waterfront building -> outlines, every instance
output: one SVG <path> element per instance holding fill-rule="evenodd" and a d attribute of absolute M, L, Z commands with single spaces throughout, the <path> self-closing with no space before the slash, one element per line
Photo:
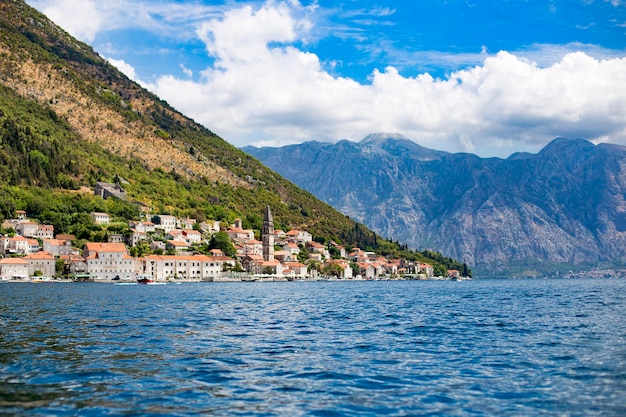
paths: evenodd
<path fill-rule="evenodd" d="M 212 257 L 204 255 L 172 256 L 167 256 L 151 255 L 144 258 L 144 270 L 146 274 L 151 275 L 156 281 L 165 281 L 171 279 L 200 280 L 205 281 L 213 281 L 221 276 L 225 263 L 234 264 L 234 259 L 226 257 Z"/>
<path fill-rule="evenodd" d="M 28 278 L 29 274 L 29 263 L 22 258 L 5 258 L 0 260 L 0 276 L 1 276 L 7 279 L 24 279 Z"/>
<path fill-rule="evenodd" d="M 136 275 L 136 260 L 127 253 L 126 245 L 119 243 L 109 243 L 89 242 L 85 244 L 84 255 L 88 273 L 96 280 L 111 280 L 115 278 L 134 279 Z"/>
<path fill-rule="evenodd" d="M 22 258 L 24 260 L 28 263 L 29 268 L 28 269 L 29 276 L 34 275 L 36 271 L 40 271 L 44 276 L 48 277 L 52 277 L 56 273 L 55 259 L 53 255 L 48 252 L 43 251 L 28 255 Z"/>

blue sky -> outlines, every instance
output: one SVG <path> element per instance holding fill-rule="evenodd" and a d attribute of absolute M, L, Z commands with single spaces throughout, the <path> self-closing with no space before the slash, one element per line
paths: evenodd
<path fill-rule="evenodd" d="M 554 137 L 578 137 L 626 145 L 626 2 L 619 0 L 486 1 L 472 0 L 422 1 L 318 1 L 276 0 L 264 1 L 132 0 L 26 0 L 70 33 L 86 42 L 125 73 L 234 145 L 277 146 L 309 140 L 334 141 L 341 139 L 359 140 L 371 132 L 399 133 L 427 147 L 454 152 L 472 152 L 484 156 L 507 156 L 516 151 L 537 151 Z"/>

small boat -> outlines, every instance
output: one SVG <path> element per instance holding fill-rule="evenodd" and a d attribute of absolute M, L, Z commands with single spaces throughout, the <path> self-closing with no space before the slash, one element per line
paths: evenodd
<path fill-rule="evenodd" d="M 137 278 L 137 283 L 142 284 L 149 284 L 154 283 L 154 280 L 152 276 L 150 275 L 139 275 Z"/>
<path fill-rule="evenodd" d="M 34 277 L 31 279 L 31 283 L 54 283 L 54 279 L 51 277 L 39 276 L 41 277 Z"/>

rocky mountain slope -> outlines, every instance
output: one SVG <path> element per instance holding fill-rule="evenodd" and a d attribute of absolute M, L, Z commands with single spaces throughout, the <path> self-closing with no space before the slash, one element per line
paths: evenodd
<path fill-rule="evenodd" d="M 111 182 L 121 177 L 130 200 L 137 200 L 149 206 L 154 212 L 229 221 L 241 216 L 248 227 L 259 227 L 264 207 L 269 203 L 280 228 L 304 228 L 316 236 L 350 236 L 357 227 L 356 223 L 245 154 L 130 80 L 85 44 L 73 38 L 41 14 L 20 0 L 0 1 L 0 216 L 20 207 L 36 214 L 47 209 L 32 202 L 19 201 L 20 189 L 39 187 L 71 195 L 89 193 L 96 181 Z M 362 226 L 361 235 L 372 239 L 373 233 Z"/>
<path fill-rule="evenodd" d="M 510 272 L 520 275 L 536 275 L 562 264 L 581 267 L 608 262 L 622 263 L 626 253 L 626 148 L 607 144 L 594 145 L 586 140 L 555 139 L 538 154 L 518 153 L 506 159 L 492 158 L 484 159 L 472 154 L 454 154 L 427 149 L 401 137 L 378 134 L 369 136 L 358 143 L 342 141 L 335 144 L 312 142 L 280 148 L 243 148 L 273 169 L 354 219 L 361 221 L 383 236 L 404 242 L 415 248 L 439 250 L 476 267 L 477 271 L 490 274 Z"/>

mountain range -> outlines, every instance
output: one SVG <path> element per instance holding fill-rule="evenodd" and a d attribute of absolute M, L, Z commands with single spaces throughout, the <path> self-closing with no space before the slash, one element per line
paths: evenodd
<path fill-rule="evenodd" d="M 334 143 L 310 142 L 278 148 L 242 148 L 271 168 L 352 218 L 365 224 L 381 235 L 417 248 L 441 251 L 473 266 L 476 272 L 485 275 L 539 275 L 569 268 L 573 269 L 622 264 L 626 253 L 626 147 L 609 144 L 595 145 L 583 139 L 556 138 L 537 154 L 518 153 L 506 158 L 483 158 L 467 153 L 450 153 L 428 149 L 398 135 L 372 134 L 357 143 L 344 140 Z"/>

